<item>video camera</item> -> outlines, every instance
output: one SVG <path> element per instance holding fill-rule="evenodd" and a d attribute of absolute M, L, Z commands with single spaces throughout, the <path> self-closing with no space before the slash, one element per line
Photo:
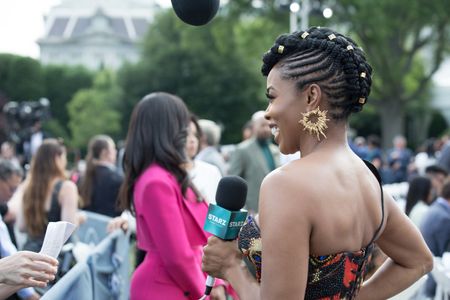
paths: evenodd
<path fill-rule="evenodd" d="M 5 104 L 3 108 L 3 111 L 7 119 L 10 139 L 17 144 L 21 143 L 25 139 L 31 134 L 31 128 L 38 122 L 48 120 L 50 117 L 50 101 L 46 98 L 41 98 L 37 101 L 27 101 L 19 102 L 11 101 Z"/>

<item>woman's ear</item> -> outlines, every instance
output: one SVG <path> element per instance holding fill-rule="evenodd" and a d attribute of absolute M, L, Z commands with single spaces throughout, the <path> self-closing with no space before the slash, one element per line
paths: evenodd
<path fill-rule="evenodd" d="M 322 98 L 322 92 L 320 86 L 316 84 L 312 84 L 308 86 L 306 91 L 307 101 L 307 105 L 310 106 L 311 110 L 312 110 L 319 106 L 321 102 Z"/>

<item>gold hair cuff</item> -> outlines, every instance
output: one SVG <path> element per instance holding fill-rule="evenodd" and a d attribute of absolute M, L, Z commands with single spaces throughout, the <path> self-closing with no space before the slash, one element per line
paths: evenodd
<path fill-rule="evenodd" d="M 348 45 L 346 49 L 350 51 L 350 50 L 354 50 L 354 47 L 352 45 Z"/>
<path fill-rule="evenodd" d="M 364 72 L 363 71 L 360 75 L 361 78 L 366 78 L 366 73 Z"/>
<path fill-rule="evenodd" d="M 304 31 L 301 35 L 301 38 L 304 39 L 308 36 L 309 36 L 309 33 L 305 31 L 305 33 Z"/>
<path fill-rule="evenodd" d="M 336 38 L 335 34 L 331 34 L 328 36 L 329 40 L 332 40 Z"/>
<path fill-rule="evenodd" d="M 360 97 L 362 98 L 359 98 L 358 102 L 361 104 L 363 104 L 367 101 L 366 100 L 364 97 Z"/>
<path fill-rule="evenodd" d="M 279 54 L 283 54 L 284 50 L 285 47 L 283 45 L 279 45 L 277 51 Z"/>

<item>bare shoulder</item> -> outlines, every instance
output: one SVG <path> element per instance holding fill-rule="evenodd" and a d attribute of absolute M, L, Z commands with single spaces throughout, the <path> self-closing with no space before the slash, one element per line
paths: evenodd
<path fill-rule="evenodd" d="M 75 183 L 69 180 L 64 180 L 60 191 L 58 196 L 60 204 L 67 203 L 68 200 L 71 204 L 72 203 L 78 202 L 78 189 Z"/>
<path fill-rule="evenodd" d="M 263 180 L 260 193 L 260 207 L 261 219 L 274 218 L 278 215 L 286 216 L 290 216 L 294 218 L 300 217 L 304 218 L 308 216 L 308 212 L 311 211 L 311 204 L 310 199 L 314 193 L 311 188 L 310 181 L 305 170 L 301 168 L 301 164 L 283 166 L 273 171 Z M 271 212 L 266 214 L 263 212 Z"/>
<path fill-rule="evenodd" d="M 77 187 L 75 183 L 70 180 L 64 180 L 61 187 L 61 191 L 68 192 L 77 192 Z"/>
<path fill-rule="evenodd" d="M 324 173 L 321 167 L 310 160 L 303 158 L 305 159 L 295 160 L 273 171 L 268 175 L 267 175 L 262 184 L 262 188 L 275 189 L 280 188 L 288 192 L 302 190 L 302 196 L 308 196 L 309 193 L 315 191 L 312 187 L 317 185 L 319 175 L 323 178 Z"/>
<path fill-rule="evenodd" d="M 303 295 L 307 279 L 308 259 L 312 226 L 312 211 L 309 199 L 311 195 L 308 185 L 308 180 L 305 180 L 305 172 L 296 165 L 289 165 L 278 169 L 269 174 L 264 180 L 261 187 L 259 211 L 259 222 L 261 230 L 262 248 L 264 255 L 264 267 L 262 271 L 261 294 L 267 295 L 267 299 L 290 299 L 294 295 Z"/>
<path fill-rule="evenodd" d="M 73 182 L 69 180 L 64 180 L 62 184 L 61 188 L 58 194 L 57 198 L 60 205 L 65 208 L 73 208 L 77 206 L 78 204 L 78 200 L 79 196 L 78 193 L 78 189 L 74 182 Z"/>

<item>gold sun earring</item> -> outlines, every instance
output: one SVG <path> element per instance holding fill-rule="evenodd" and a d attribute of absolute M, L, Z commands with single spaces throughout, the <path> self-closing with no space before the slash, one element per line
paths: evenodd
<path fill-rule="evenodd" d="M 316 135 L 319 142 L 321 134 L 325 139 L 327 138 L 324 132 L 328 127 L 326 122 L 330 120 L 326 118 L 327 110 L 321 111 L 318 107 L 310 112 L 302 113 L 303 118 L 297 122 L 302 124 L 305 130 L 309 131 L 310 135 Z"/>

